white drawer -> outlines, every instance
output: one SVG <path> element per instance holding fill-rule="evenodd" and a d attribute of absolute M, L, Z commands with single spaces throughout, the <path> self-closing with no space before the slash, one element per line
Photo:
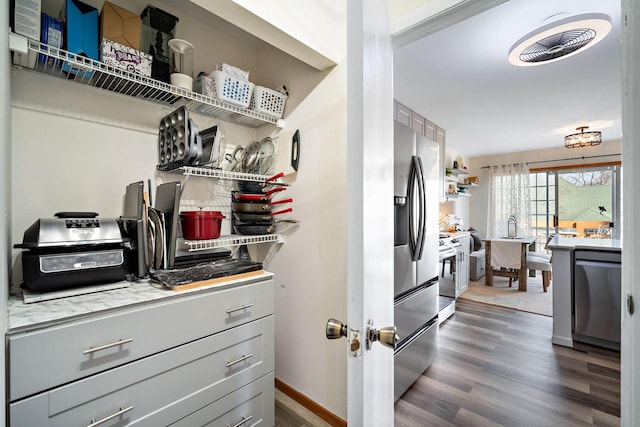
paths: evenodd
<path fill-rule="evenodd" d="M 8 336 L 9 401 L 13 401 L 135 360 L 260 318 L 273 313 L 273 280 L 268 280 L 223 290 L 187 295 L 133 308 L 119 310 L 110 314 L 93 317 L 39 330 Z M 87 350 L 116 343 L 122 340 L 126 342 L 85 354 Z"/>
<path fill-rule="evenodd" d="M 131 409 L 103 423 L 101 427 L 129 425 L 156 427 L 169 424 L 193 413 L 251 382 L 274 371 L 274 320 L 272 315 L 261 319 L 160 353 L 125 365 L 10 404 L 10 426 L 85 427 L 95 421 L 102 420 L 125 408 Z"/>
<path fill-rule="evenodd" d="M 171 427 L 218 426 L 236 426 L 240 427 L 257 426 L 271 427 L 275 425 L 274 375 L 272 373 L 242 388 L 171 425 Z"/>

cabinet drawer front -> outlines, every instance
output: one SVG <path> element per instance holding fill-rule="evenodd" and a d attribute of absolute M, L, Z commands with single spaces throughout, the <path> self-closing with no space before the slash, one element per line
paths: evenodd
<path fill-rule="evenodd" d="M 212 426 L 261 426 L 270 427 L 275 425 L 274 382 L 274 375 L 271 373 L 198 411 L 171 425 L 173 427 Z"/>
<path fill-rule="evenodd" d="M 13 401 L 135 360 L 263 317 L 273 313 L 273 281 L 269 280 L 223 290 L 187 295 L 109 314 L 35 331 L 8 336 L 9 400 Z"/>
<path fill-rule="evenodd" d="M 10 404 L 10 424 L 16 426 L 41 425 L 67 427 L 90 425 L 92 420 L 102 420 L 125 408 L 133 407 L 128 411 L 104 423 L 104 427 L 134 423 L 146 426 L 166 425 L 194 412 L 274 370 L 274 351 L 273 344 L 274 324 L 273 315 L 160 353 L 17 402 Z"/>

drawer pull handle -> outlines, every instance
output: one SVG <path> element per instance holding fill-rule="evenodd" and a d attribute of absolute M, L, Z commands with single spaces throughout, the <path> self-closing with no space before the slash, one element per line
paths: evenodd
<path fill-rule="evenodd" d="M 95 421 L 95 419 L 92 419 L 90 424 L 86 427 L 95 427 L 119 416 L 123 414 L 132 410 L 133 410 L 133 406 L 129 406 L 125 408 L 121 407 L 119 411 L 102 419 Z"/>
<path fill-rule="evenodd" d="M 226 363 L 226 367 L 230 367 L 236 364 L 246 360 L 254 356 L 252 355 L 254 354 L 249 354 L 247 355 L 241 355 L 243 356 L 233 361 L 229 361 Z"/>
<path fill-rule="evenodd" d="M 238 311 L 244 310 L 253 306 L 255 304 L 244 304 L 244 305 L 233 308 L 230 308 L 226 309 L 226 313 L 229 314 Z"/>
<path fill-rule="evenodd" d="M 236 424 L 233 426 L 232 426 L 229 424 L 227 424 L 227 427 L 239 427 L 243 424 L 247 422 L 253 418 L 253 416 L 251 415 L 247 417 L 245 417 L 243 416 L 241 421 Z"/>
<path fill-rule="evenodd" d="M 129 343 L 133 341 L 133 338 L 130 338 L 126 339 L 121 339 L 118 341 L 100 346 L 96 347 L 91 347 L 88 349 L 83 351 L 83 354 L 87 355 L 95 352 L 118 346 L 124 344 Z"/>

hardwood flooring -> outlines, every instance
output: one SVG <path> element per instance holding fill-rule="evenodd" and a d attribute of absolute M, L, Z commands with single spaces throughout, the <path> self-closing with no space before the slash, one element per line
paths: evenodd
<path fill-rule="evenodd" d="M 456 313 L 440 327 L 439 354 L 435 362 L 395 404 L 395 426 L 555 426 L 620 426 L 620 353 L 580 344 L 573 349 L 551 344 L 553 318 L 474 302 L 457 300 Z"/>

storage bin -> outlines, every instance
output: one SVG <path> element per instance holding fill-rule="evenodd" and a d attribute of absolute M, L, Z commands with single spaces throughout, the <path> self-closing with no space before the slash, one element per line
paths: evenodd
<path fill-rule="evenodd" d="M 485 249 L 478 251 L 476 251 L 470 254 L 470 269 L 469 276 L 470 280 L 477 281 L 485 275 Z"/>
<path fill-rule="evenodd" d="M 194 87 L 195 91 L 204 95 L 245 108 L 249 106 L 254 88 L 254 84 L 250 82 L 235 78 L 221 71 L 214 71 L 208 76 L 199 76 Z"/>
<path fill-rule="evenodd" d="M 261 86 L 255 86 L 249 107 L 249 109 L 276 118 L 282 118 L 287 96 L 277 91 Z"/>

